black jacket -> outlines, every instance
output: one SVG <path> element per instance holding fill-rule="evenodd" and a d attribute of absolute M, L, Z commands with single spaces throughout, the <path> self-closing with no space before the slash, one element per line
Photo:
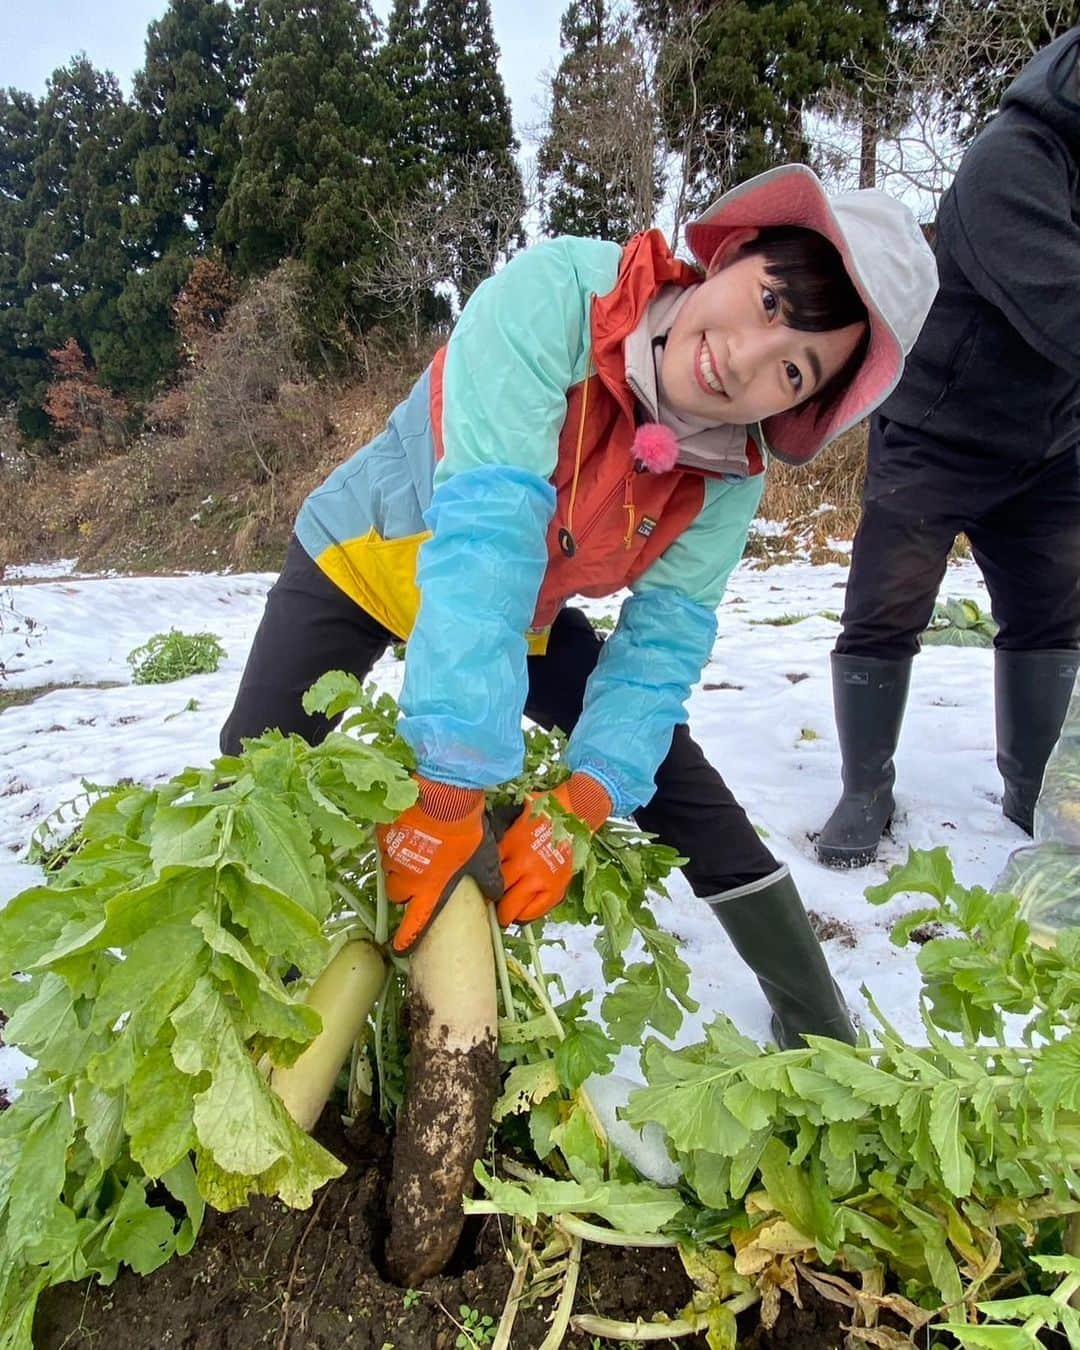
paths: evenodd
<path fill-rule="evenodd" d="M 1037 459 L 1080 445 L 1080 29 L 1077 25 L 1036 56 L 1009 87 L 1000 111 L 971 145 L 940 208 L 935 248 L 941 287 L 897 389 L 881 408 L 885 417 L 962 448 L 1020 459 Z"/>

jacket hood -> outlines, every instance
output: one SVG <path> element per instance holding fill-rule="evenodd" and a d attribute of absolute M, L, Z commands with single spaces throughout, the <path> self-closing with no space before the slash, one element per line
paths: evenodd
<path fill-rule="evenodd" d="M 1073 27 L 1036 55 L 1023 69 L 1007 90 L 1001 108 L 1019 107 L 1034 115 L 1053 129 L 1067 142 L 1075 153 L 1080 153 L 1080 24 Z"/>
<path fill-rule="evenodd" d="M 686 241 L 697 260 L 706 270 L 729 232 L 737 228 L 794 225 L 818 231 L 836 247 L 855 288 L 866 305 L 870 320 L 869 347 L 845 394 L 824 417 L 813 399 L 765 420 L 759 427 L 766 450 L 787 463 L 806 464 L 827 444 L 874 410 L 896 386 L 937 290 L 938 280 L 933 254 L 909 209 L 880 190 L 865 189 L 828 196 L 818 177 L 807 167 L 796 163 L 771 169 L 729 190 L 686 228 Z"/>

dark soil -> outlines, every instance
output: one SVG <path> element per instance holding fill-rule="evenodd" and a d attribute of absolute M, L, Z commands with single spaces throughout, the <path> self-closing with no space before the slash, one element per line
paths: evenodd
<path fill-rule="evenodd" d="M 808 917 L 812 930 L 820 941 L 836 940 L 841 946 L 851 949 L 857 945 L 857 935 L 851 923 L 829 916 L 825 916 L 814 910 L 809 910 Z"/>
<path fill-rule="evenodd" d="M 499 1321 L 511 1280 L 498 1218 L 469 1223 L 449 1271 L 407 1294 L 382 1273 L 390 1150 L 385 1137 L 366 1128 L 346 1133 L 341 1126 L 328 1124 L 328 1111 L 318 1135 L 349 1166 L 346 1175 L 321 1190 L 311 1211 L 294 1211 L 266 1199 L 229 1214 L 209 1213 L 194 1251 L 143 1279 L 126 1270 L 111 1287 L 82 1283 L 57 1286 L 42 1297 L 34 1330 L 34 1350 L 139 1350 L 167 1346 L 176 1350 L 338 1350 L 455 1350 L 463 1307 Z M 675 1251 L 608 1248 L 586 1245 L 575 1310 L 631 1321 L 664 1312 L 675 1316 L 689 1300 L 692 1289 Z M 802 1311 L 786 1307 L 771 1334 L 756 1326 L 753 1311 L 741 1323 L 747 1346 L 763 1350 L 831 1350 L 840 1343 L 839 1318 L 828 1304 L 820 1313 L 815 1302 Z M 535 1350 L 547 1335 L 551 1300 L 520 1309 L 512 1337 L 513 1350 Z M 592 1338 L 570 1334 L 565 1350 L 591 1350 Z M 677 1341 L 686 1350 L 706 1350 L 704 1336 Z"/>
<path fill-rule="evenodd" d="M 924 945 L 930 941 L 944 936 L 947 930 L 944 925 L 936 921 L 928 921 L 912 930 L 909 939 L 919 945 Z"/>
<path fill-rule="evenodd" d="M 846 1335 L 843 1326 L 847 1324 L 850 1313 L 840 1305 L 826 1300 L 804 1282 L 800 1281 L 802 1307 L 797 1307 L 791 1299 L 784 1298 L 778 1320 L 769 1332 L 759 1325 L 749 1332 L 740 1343 L 740 1350 L 837 1350 L 844 1344 Z"/>

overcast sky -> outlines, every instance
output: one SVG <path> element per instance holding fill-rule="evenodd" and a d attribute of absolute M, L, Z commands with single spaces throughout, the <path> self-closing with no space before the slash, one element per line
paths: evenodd
<path fill-rule="evenodd" d="M 95 66 L 113 71 L 129 94 L 132 76 L 142 63 L 147 24 L 165 13 L 169 0 L 0 0 L 0 87 L 12 86 L 39 95 L 44 93 L 47 77 L 78 52 L 85 52 Z M 544 71 L 557 63 L 559 18 L 567 0 L 492 0 L 493 23 L 501 55 L 500 66 L 511 102 L 515 126 L 520 130 L 538 119 L 539 78 Z M 390 12 L 391 0 L 375 0 L 375 9 L 383 19 Z"/>

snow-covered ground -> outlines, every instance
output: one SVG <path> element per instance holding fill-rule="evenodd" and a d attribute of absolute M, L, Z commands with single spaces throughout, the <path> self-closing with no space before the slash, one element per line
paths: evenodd
<path fill-rule="evenodd" d="M 808 907 L 841 925 L 841 936 L 825 943 L 830 963 L 854 1011 L 867 1017 L 859 985 L 868 984 L 883 1009 L 906 1033 L 918 1039 L 916 948 L 900 952 L 887 941 L 890 921 L 911 905 L 900 898 L 877 910 L 862 897 L 911 846 L 948 845 L 961 881 L 990 885 L 1023 835 L 1000 815 L 1000 783 L 994 763 L 991 651 L 930 646 L 918 658 L 897 763 L 897 818 L 874 867 L 842 874 L 817 865 L 810 836 L 828 816 L 839 790 L 839 759 L 832 713 L 829 661 L 846 574 L 842 567 L 792 564 L 757 572 L 744 564 L 733 576 L 721 611 L 716 649 L 690 702 L 691 727 L 779 858 L 791 866 Z M 227 714 L 272 576 L 260 574 L 84 578 L 67 564 L 10 573 L 0 586 L 0 690 L 65 685 L 0 713 L 0 904 L 38 879 L 37 870 L 22 861 L 29 834 L 46 815 L 81 791 L 80 779 L 108 783 L 127 776 L 150 784 L 216 755 L 218 729 Z M 680 1040 L 696 1037 L 702 1021 L 723 1009 L 750 1036 L 768 1038 L 768 1010 L 754 980 L 736 958 L 712 913 L 675 877 L 670 901 L 658 905 L 658 915 L 683 941 L 701 1011 L 685 1024 Z M 131 686 L 126 654 L 153 634 L 171 627 L 216 633 L 229 655 L 217 673 L 162 686 Z M 567 952 L 548 957 L 572 987 L 600 987 L 599 964 L 587 935 L 571 930 Z M 950 564 L 941 597 L 968 596 L 988 606 L 979 574 L 970 562 Z M 379 687 L 398 694 L 404 667 L 388 654 L 372 674 Z M 16 1051 L 0 1050 L 0 1086 L 9 1086 L 22 1070 Z M 616 613 L 615 600 L 586 604 L 593 615 Z M 804 615 L 800 622 L 777 626 L 767 620 Z M 633 1073 L 635 1059 L 628 1055 L 617 1067 Z"/>

